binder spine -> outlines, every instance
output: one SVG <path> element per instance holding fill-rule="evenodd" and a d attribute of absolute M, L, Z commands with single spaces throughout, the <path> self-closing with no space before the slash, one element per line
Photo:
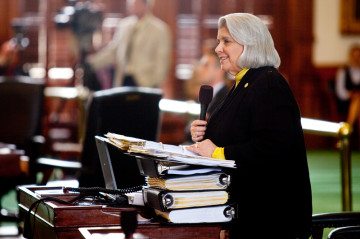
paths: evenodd
<path fill-rule="evenodd" d="M 158 162 L 155 160 L 141 158 L 140 156 L 136 157 L 137 162 L 140 173 L 143 176 L 155 177 L 159 177 L 162 175 L 160 174 L 159 173 Z"/>
<path fill-rule="evenodd" d="M 236 211 L 234 207 L 233 206 L 229 206 L 225 208 L 223 214 L 224 212 L 224 216 L 227 218 L 231 218 L 231 219 L 235 218 L 236 214 Z"/>
<path fill-rule="evenodd" d="M 167 210 L 167 209 L 171 208 L 174 203 L 174 199 L 172 195 L 165 193 L 161 195 L 160 195 L 163 207 L 163 208 Z"/>
<path fill-rule="evenodd" d="M 237 219 L 239 216 L 238 206 L 237 203 L 229 203 L 227 207 L 225 208 L 223 214 L 224 212 L 224 216 L 231 219 L 231 220 L 233 219 Z"/>
<path fill-rule="evenodd" d="M 230 175 L 224 173 L 220 175 L 219 178 L 219 186 L 225 189 L 230 185 L 231 180 Z"/>
<path fill-rule="evenodd" d="M 156 170 L 158 175 L 161 176 L 165 175 L 166 173 L 170 168 L 169 166 L 163 165 L 162 164 L 158 162 L 157 165 L 157 166 Z"/>
<path fill-rule="evenodd" d="M 174 202 L 172 196 L 165 193 L 154 190 L 150 188 L 145 188 L 144 190 L 143 188 L 144 199 L 145 205 L 146 205 L 152 208 L 157 209 L 161 211 L 167 211 L 167 206 L 165 205 L 170 205 L 170 207 L 173 203 Z"/>

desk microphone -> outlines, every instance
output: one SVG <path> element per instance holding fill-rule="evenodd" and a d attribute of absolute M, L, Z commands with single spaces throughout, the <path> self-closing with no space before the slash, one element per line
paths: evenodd
<path fill-rule="evenodd" d="M 199 100 L 201 108 L 199 120 L 205 120 L 206 114 L 206 113 L 208 106 L 212 100 L 213 96 L 213 87 L 208 85 L 202 85 L 199 91 Z"/>

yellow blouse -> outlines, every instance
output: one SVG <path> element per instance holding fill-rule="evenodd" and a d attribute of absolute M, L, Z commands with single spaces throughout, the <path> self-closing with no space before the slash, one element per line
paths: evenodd
<path fill-rule="evenodd" d="M 249 69 L 248 68 L 244 68 L 238 73 L 237 73 L 235 77 L 236 85 L 237 86 L 243 77 Z"/>

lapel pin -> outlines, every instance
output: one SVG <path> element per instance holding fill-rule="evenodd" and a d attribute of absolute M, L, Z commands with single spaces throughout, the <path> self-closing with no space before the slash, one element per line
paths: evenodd
<path fill-rule="evenodd" d="M 244 86 L 244 88 L 247 88 L 249 84 L 250 83 L 246 83 Z"/>

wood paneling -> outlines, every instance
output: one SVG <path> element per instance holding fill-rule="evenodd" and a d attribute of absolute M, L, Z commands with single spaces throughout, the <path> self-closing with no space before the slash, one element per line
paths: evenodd
<path fill-rule="evenodd" d="M 307 107 L 301 102 L 303 99 L 304 82 L 311 93 L 312 89 L 312 69 L 311 56 L 313 36 L 312 35 L 312 0 L 299 1 L 291 0 L 226 0 L 222 1 L 212 0 L 178 0 L 166 1 L 156 0 L 154 7 L 154 14 L 169 24 L 173 37 L 173 59 L 170 76 L 165 87 L 166 95 L 173 98 L 181 98 L 184 96 L 176 89 L 183 84 L 178 83 L 175 74 L 175 65 L 177 62 L 177 54 L 176 49 L 178 38 L 178 25 L 177 21 L 179 14 L 193 14 L 199 20 L 198 31 L 198 45 L 201 46 L 203 40 L 209 38 L 216 38 L 216 17 L 233 12 L 249 11 L 257 15 L 265 15 L 271 18 L 272 23 L 270 30 L 274 38 L 275 44 L 282 59 L 282 65 L 280 69 L 287 77 L 302 107 Z M 58 10 L 65 5 L 66 1 L 62 0 L 47 0 L 46 24 L 48 40 L 48 64 L 55 66 L 73 66 L 73 60 L 70 51 L 66 51 L 66 45 L 70 45 L 69 38 L 69 32 L 57 29 L 52 20 L 53 17 Z M 0 2 L 1 9 L 0 16 L 4 26 L 9 25 L 10 14 L 14 14 L 14 9 L 19 9 L 21 15 L 26 15 L 37 11 L 40 0 L 18 0 L 14 1 L 4 0 Z M 104 10 L 105 14 L 117 13 L 124 16 L 126 11 L 125 8 L 125 1 L 109 0 L 98 1 Z M 5 29 L 1 28 L 0 35 L 0 41 L 2 41 L 10 36 L 9 26 Z M 305 113 L 311 115 L 313 111 L 305 109 Z M 201 55 L 201 51 L 197 51 L 194 56 Z M 209 23 L 211 19 L 215 19 L 215 22 Z"/>
<path fill-rule="evenodd" d="M 0 44 L 8 40 L 12 37 L 13 33 L 11 26 L 11 21 L 15 18 L 19 16 L 21 14 L 19 10 L 20 10 L 20 0 L 11 0 L 13 1 L 5 0 L 7 1 L 4 0 L 0 1 L 0 23 L 1 21 L 0 30 Z"/>
<path fill-rule="evenodd" d="M 176 98 L 177 90 L 181 87 L 180 82 L 176 81 L 175 76 L 176 52 L 175 45 L 176 47 L 176 37 L 177 27 L 176 29 L 177 20 L 178 4 L 173 3 L 177 1 L 166 1 L 156 0 L 154 6 L 153 11 L 155 16 L 159 17 L 161 19 L 169 25 L 171 31 L 173 43 L 172 44 L 172 48 L 173 50 L 171 56 L 170 72 L 168 78 L 163 86 L 164 92 L 164 97 L 169 98 Z"/>

